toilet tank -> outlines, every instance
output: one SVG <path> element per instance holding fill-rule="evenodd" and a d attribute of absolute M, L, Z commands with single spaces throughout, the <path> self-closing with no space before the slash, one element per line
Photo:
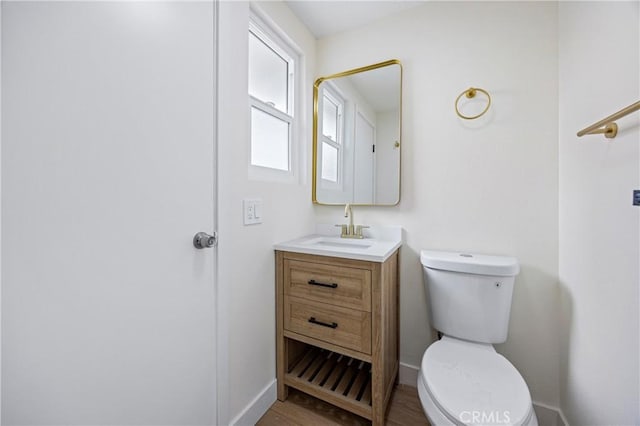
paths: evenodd
<path fill-rule="evenodd" d="M 518 260 L 512 257 L 423 250 L 421 256 L 429 304 L 431 321 L 432 326 L 445 335 L 471 341 L 491 344 L 504 342 L 507 337 L 513 289 L 515 277 L 519 272 Z"/>

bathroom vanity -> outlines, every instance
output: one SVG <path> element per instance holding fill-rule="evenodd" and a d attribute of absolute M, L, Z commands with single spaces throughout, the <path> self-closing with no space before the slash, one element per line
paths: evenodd
<path fill-rule="evenodd" d="M 401 232 L 398 227 L 394 238 L 369 238 L 361 240 L 344 240 L 337 237 L 314 235 L 276 245 L 277 360 L 278 400 L 287 399 L 288 387 L 293 387 L 371 420 L 374 425 L 383 425 L 386 409 L 398 372 L 398 252 L 401 242 Z"/>

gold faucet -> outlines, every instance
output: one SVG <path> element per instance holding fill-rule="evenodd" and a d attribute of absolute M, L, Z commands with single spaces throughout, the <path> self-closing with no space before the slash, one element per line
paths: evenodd
<path fill-rule="evenodd" d="M 345 206 L 344 215 L 345 218 L 349 218 L 349 222 L 348 226 L 347 235 L 354 235 L 354 230 L 353 213 L 351 205 L 348 202 Z"/>
<path fill-rule="evenodd" d="M 362 230 L 370 227 L 368 226 L 358 225 L 354 227 L 352 206 L 348 202 L 345 206 L 344 217 L 349 219 L 349 224 L 335 225 L 341 227 L 341 238 L 346 238 L 363 239 L 364 237 Z"/>

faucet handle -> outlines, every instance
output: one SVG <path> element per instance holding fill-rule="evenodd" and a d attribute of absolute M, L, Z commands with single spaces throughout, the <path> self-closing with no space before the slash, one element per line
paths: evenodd
<path fill-rule="evenodd" d="M 370 226 L 362 225 L 357 225 L 356 228 L 356 233 L 355 231 L 356 236 L 361 237 L 363 237 L 363 232 L 362 234 L 363 229 L 368 228 L 370 228 Z"/>
<path fill-rule="evenodd" d="M 340 227 L 341 229 L 341 237 L 347 234 L 347 225 L 345 224 L 336 224 L 335 227 Z"/>

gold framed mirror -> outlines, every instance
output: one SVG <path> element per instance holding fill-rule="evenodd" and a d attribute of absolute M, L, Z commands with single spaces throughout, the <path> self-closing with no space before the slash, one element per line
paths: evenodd
<path fill-rule="evenodd" d="M 314 84 L 313 95 L 313 168 L 312 199 L 315 204 L 338 205 L 345 204 L 387 206 L 397 205 L 400 200 L 400 187 L 402 100 L 402 63 L 394 59 L 346 71 L 317 79 Z"/>

